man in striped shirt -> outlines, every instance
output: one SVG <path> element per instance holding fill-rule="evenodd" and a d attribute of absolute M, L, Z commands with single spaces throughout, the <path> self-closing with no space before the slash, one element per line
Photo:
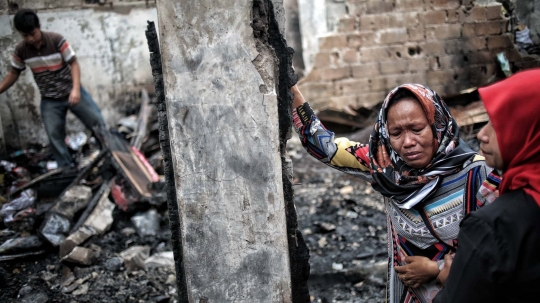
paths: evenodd
<path fill-rule="evenodd" d="M 0 84 L 0 94 L 12 86 L 17 80 L 21 72 L 28 66 L 31 70 L 41 94 L 41 102 L 40 106 L 42 119 L 49 139 L 53 155 L 59 167 L 68 167 L 73 166 L 73 161 L 65 142 L 66 133 L 65 129 L 67 109 L 73 113 L 84 123 L 87 128 L 92 129 L 97 126 L 105 126 L 101 112 L 88 93 L 80 84 L 80 67 L 76 59 L 75 53 L 67 41 L 59 34 L 41 30 L 38 16 L 33 10 L 23 9 L 18 11 L 14 18 L 14 25 L 24 39 L 16 47 L 12 58 L 10 71 Z"/>

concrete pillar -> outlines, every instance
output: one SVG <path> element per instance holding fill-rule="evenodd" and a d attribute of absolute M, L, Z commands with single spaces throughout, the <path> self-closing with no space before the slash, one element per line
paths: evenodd
<path fill-rule="evenodd" d="M 284 17 L 282 1 L 276 0 L 243 1 L 239 0 L 157 0 L 161 59 L 155 56 L 159 51 L 152 44 L 148 32 L 153 72 L 155 79 L 160 125 L 160 139 L 165 161 L 173 248 L 175 257 L 180 302 L 310 302 L 305 285 L 308 253 L 301 235 L 297 234 L 290 176 L 291 167 L 284 156 L 284 148 L 291 128 L 290 109 L 291 96 L 289 90 L 296 80 L 291 71 L 292 50 L 287 49 L 283 39 Z M 293 300 L 295 288 L 304 290 L 302 300 Z M 291 281 L 291 276 L 304 278 L 303 283 Z M 303 267 L 298 265 L 300 259 L 306 261 Z M 164 99 L 159 91 L 164 88 Z M 302 254 L 294 254 L 303 248 Z"/>
<path fill-rule="evenodd" d="M 0 157 L 8 155 L 7 154 L 5 142 L 5 136 L 2 125 L 1 116 L 0 117 Z"/>

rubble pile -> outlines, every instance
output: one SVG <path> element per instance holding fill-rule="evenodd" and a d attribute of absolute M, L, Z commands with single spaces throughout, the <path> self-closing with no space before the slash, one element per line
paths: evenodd
<path fill-rule="evenodd" d="M 70 168 L 58 168 L 46 146 L 37 146 L 14 152 L 0 163 L 0 302 L 174 302 L 176 298 L 175 275 L 164 186 L 162 158 L 159 145 L 157 122 L 148 94 L 143 89 L 140 108 L 137 113 L 121 119 L 116 127 L 78 133 L 65 139 L 77 166 Z"/>

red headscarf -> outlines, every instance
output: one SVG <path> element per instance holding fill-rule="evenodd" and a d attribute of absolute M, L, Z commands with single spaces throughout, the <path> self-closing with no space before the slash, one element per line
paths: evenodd
<path fill-rule="evenodd" d="M 487 87 L 478 90 L 493 125 L 497 138 L 504 166 L 502 181 L 499 194 L 522 188 L 536 200 L 540 207 L 540 68 L 517 73 L 509 78 Z"/>

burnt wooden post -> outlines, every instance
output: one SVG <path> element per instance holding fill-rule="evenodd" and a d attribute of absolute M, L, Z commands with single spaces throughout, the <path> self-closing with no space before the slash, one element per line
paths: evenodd
<path fill-rule="evenodd" d="M 266 302 L 310 302 L 306 284 L 309 268 L 307 261 L 310 255 L 297 228 L 291 181 L 292 168 L 285 154 L 285 145 L 291 130 L 290 105 L 291 99 L 290 88 L 297 80 L 291 68 L 292 52 L 283 39 L 283 1 L 273 0 L 158 0 L 159 45 L 151 22 L 147 32 L 157 96 L 161 146 L 164 156 L 173 247 L 175 258 L 180 302 Z"/>

